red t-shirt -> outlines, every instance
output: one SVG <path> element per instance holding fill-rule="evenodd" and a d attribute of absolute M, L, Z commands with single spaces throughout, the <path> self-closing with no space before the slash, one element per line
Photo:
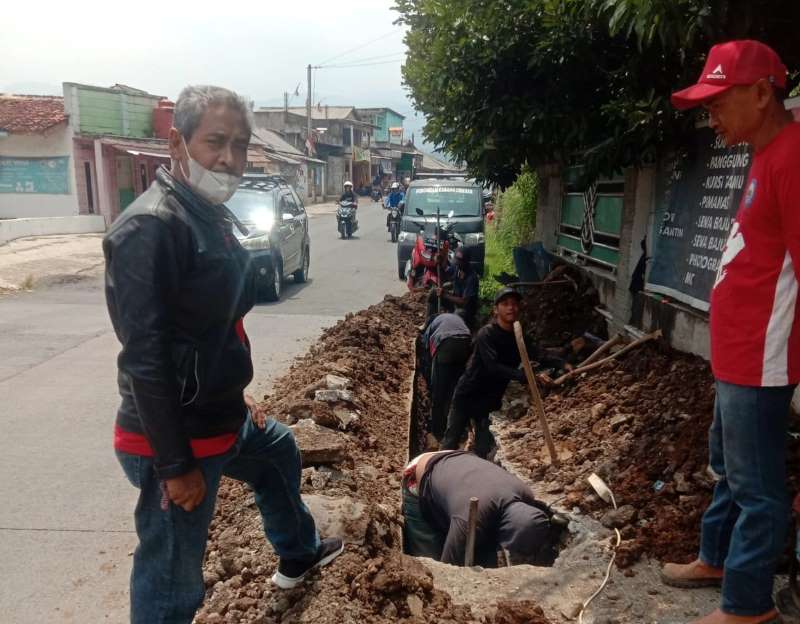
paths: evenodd
<path fill-rule="evenodd" d="M 800 379 L 800 306 L 796 306 L 800 276 L 800 123 L 794 122 L 784 128 L 770 144 L 755 154 L 739 210 L 731 229 L 711 296 L 710 319 L 712 369 L 715 377 L 721 381 L 748 386 L 780 386 L 799 383 Z"/>

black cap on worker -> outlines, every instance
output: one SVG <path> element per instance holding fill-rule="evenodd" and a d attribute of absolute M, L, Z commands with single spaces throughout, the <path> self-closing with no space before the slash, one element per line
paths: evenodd
<path fill-rule="evenodd" d="M 515 297 L 518 301 L 522 301 L 522 295 L 518 291 L 511 287 L 504 287 L 497 293 L 494 299 L 494 303 L 496 306 L 499 302 L 508 297 Z"/>

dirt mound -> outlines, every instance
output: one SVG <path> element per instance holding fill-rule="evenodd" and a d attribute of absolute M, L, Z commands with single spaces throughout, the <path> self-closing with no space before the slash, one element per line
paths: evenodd
<path fill-rule="evenodd" d="M 450 596 L 433 588 L 430 571 L 414 559 L 401 554 L 399 494 L 401 469 L 406 460 L 409 384 L 414 365 L 414 336 L 423 319 L 424 307 L 420 299 L 388 297 L 380 304 L 347 318 L 326 331 L 306 356 L 297 359 L 264 402 L 269 414 L 291 425 L 300 417 L 312 418 L 318 423 L 339 409 L 357 415 L 339 435 L 346 441 L 348 459 L 334 466 L 303 469 L 303 494 L 343 495 L 364 505 L 368 525 L 361 545 L 352 545 L 322 573 L 315 573 L 302 587 L 288 591 L 277 590 L 268 579 L 278 561 L 264 537 L 260 517 L 247 487 L 226 479 L 220 486 L 218 507 L 211 527 L 207 559 L 203 569 L 208 597 L 196 623 L 241 622 L 390 623 L 406 618 L 415 622 L 473 622 L 469 609 L 453 605 Z M 331 374 L 350 380 L 348 400 L 324 402 L 311 399 L 322 386 L 320 380 Z"/>
<path fill-rule="evenodd" d="M 550 620 L 545 617 L 542 609 L 534 603 L 530 601 L 499 601 L 497 605 L 497 610 L 493 617 L 487 621 L 487 624 L 550 624 Z"/>
<path fill-rule="evenodd" d="M 557 281 L 562 282 L 567 276 L 575 286 L 564 284 L 549 286 L 541 286 L 523 290 L 526 294 L 520 320 L 529 335 L 541 346 L 546 347 L 559 346 L 587 332 L 599 337 L 606 337 L 606 328 L 605 319 L 594 309 L 599 303 L 597 291 L 593 284 L 578 271 L 570 266 Z"/>
<path fill-rule="evenodd" d="M 696 555 L 699 542 L 699 522 L 712 494 L 713 482 L 708 472 L 708 431 L 713 415 L 714 395 L 713 380 L 708 363 L 700 358 L 670 349 L 661 343 L 650 343 L 548 392 L 543 402 L 562 465 L 557 469 L 550 467 L 537 419 L 516 404 L 528 405 L 525 389 L 512 386 L 505 405 L 510 422 L 502 428 L 501 441 L 504 457 L 513 467 L 569 509 L 576 507 L 601 519 L 608 526 L 619 526 L 624 540 L 616 560 L 620 567 L 628 567 L 644 554 L 661 559 L 690 561 Z M 561 327 L 580 336 L 582 323 L 595 320 L 590 312 L 570 311 L 568 320 L 561 324 L 553 320 L 557 312 L 592 303 L 584 297 L 570 303 L 568 291 L 532 300 L 528 297 L 528 331 L 541 338 Z M 615 514 L 591 492 L 585 478 L 596 471 L 612 488 L 618 505 L 628 507 Z M 792 466 L 797 463 L 798 442 L 791 441 Z"/>

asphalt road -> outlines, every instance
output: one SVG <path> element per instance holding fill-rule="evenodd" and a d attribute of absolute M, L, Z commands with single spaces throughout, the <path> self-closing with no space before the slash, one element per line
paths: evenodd
<path fill-rule="evenodd" d="M 112 427 L 118 399 L 115 380 L 118 345 L 107 317 L 100 278 L 95 276 L 69 284 L 61 284 L 33 292 L 0 296 L 0 421 L 3 449 L 0 462 L 0 621 L 21 624 L 48 622 L 127 622 L 127 589 L 132 551 L 136 543 L 131 516 L 137 492 L 124 478 L 112 451 Z M 310 281 L 302 285 L 287 283 L 281 303 L 258 305 L 244 321 L 253 346 L 256 375 L 251 391 L 258 397 L 290 363 L 317 338 L 321 330 L 346 315 L 380 301 L 386 293 L 402 294 L 405 286 L 397 280 L 395 250 L 385 230 L 385 213 L 367 200 L 360 210 L 360 229 L 352 240 L 338 240 L 334 216 L 325 210 L 311 218 L 312 256 Z"/>

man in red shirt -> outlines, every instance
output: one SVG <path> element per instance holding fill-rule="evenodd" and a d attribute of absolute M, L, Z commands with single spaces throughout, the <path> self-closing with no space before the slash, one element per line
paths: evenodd
<path fill-rule="evenodd" d="M 723 43 L 712 48 L 698 83 L 671 96 L 674 105 L 682 110 L 701 105 L 709 112 L 709 124 L 728 146 L 746 142 L 753 148 L 754 156 L 744 195 L 726 245 L 710 299 L 711 366 L 716 380 L 715 416 L 709 433 L 710 467 L 718 478 L 712 502 L 703 517 L 699 557 L 690 564 L 666 564 L 661 575 L 667 584 L 682 587 L 722 585 L 722 607 L 693 624 L 760 624 L 780 621 L 772 600 L 773 575 L 783 546 L 789 518 L 789 500 L 785 485 L 786 440 L 789 408 L 794 389 L 800 378 L 800 306 L 796 306 L 800 271 L 800 126 L 782 104 L 787 73 L 777 54 L 763 43 L 748 40 Z"/>

